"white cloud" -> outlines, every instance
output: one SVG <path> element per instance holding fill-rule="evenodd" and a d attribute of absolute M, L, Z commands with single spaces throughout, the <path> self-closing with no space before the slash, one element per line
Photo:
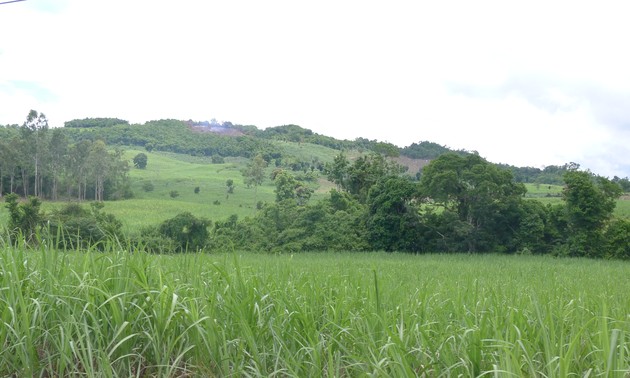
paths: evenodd
<path fill-rule="evenodd" d="M 391 2 L 359 1 L 301 3 L 293 1 L 233 1 L 227 2 L 142 0 L 105 2 L 70 0 L 59 2 L 28 2 L 3 5 L 0 13 L 0 57 L 0 123 L 21 123 L 31 108 L 45 112 L 54 126 L 74 118 L 112 116 L 139 122 L 162 118 L 220 119 L 263 127 L 294 123 L 323 134 L 352 139 L 360 136 L 405 145 L 425 139 L 453 147 L 475 150 L 490 160 L 522 165 L 562 164 L 572 160 L 605 175 L 630 175 L 624 156 L 629 156 L 627 106 L 630 102 L 630 56 L 624 47 L 630 26 L 626 21 L 627 7 L 623 2 L 602 1 L 595 4 L 572 2 L 445 1 L 436 3 L 396 0 Z M 33 83 L 32 89 L 8 88 L 15 82 Z"/>

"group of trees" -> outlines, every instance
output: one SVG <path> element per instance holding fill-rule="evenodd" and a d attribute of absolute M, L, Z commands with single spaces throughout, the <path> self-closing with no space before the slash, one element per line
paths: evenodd
<path fill-rule="evenodd" d="M 127 177 L 128 167 L 127 161 L 123 159 L 121 150 L 112 150 L 101 140 L 85 140 L 72 144 L 62 129 L 49 129 L 45 115 L 32 110 L 23 125 L 0 127 L 0 195 L 17 193 L 25 197 L 32 196 L 56 200 L 61 197 L 94 200 L 99 201 L 126 197 L 130 195 Z"/>
<path fill-rule="evenodd" d="M 327 168 L 328 178 L 337 185 L 328 198 L 312 204 L 296 195 L 297 181 L 284 171 L 276 174 L 276 203 L 266 205 L 254 218 L 216 224 L 209 238 L 211 246 L 220 249 L 228 245 L 237 249 L 279 251 L 330 250 L 369 250 L 404 251 L 417 253 L 432 252 L 466 252 L 547 253 L 570 256 L 630 258 L 630 220 L 612 218 L 616 200 L 622 192 L 621 186 L 612 181 L 575 168 L 564 174 L 565 189 L 562 203 L 545 205 L 538 201 L 524 198 L 526 190 L 523 184 L 515 182 L 510 171 L 502 169 L 474 154 L 445 154 L 432 161 L 424 170 L 419 182 L 404 174 L 404 170 L 379 155 L 368 155 L 351 162 L 341 154 Z"/>

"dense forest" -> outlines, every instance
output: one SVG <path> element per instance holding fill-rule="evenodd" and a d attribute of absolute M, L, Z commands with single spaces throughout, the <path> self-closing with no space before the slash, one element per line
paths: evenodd
<path fill-rule="evenodd" d="M 44 115 L 31 110 L 24 125 L 0 127 L 0 189 L 10 213 L 8 229 L 11 238 L 35 242 L 37 233 L 50 232 L 49 239 L 64 247 L 93 245 L 110 238 L 125 242 L 131 248 L 141 248 L 155 252 L 234 249 L 271 252 L 380 250 L 418 253 L 437 252 L 503 252 L 615 258 L 630 258 L 630 220 L 613 217 L 616 200 L 628 187 L 628 179 L 599 177 L 573 163 L 541 169 L 512 167 L 490 163 L 474 152 L 454 151 L 431 142 L 420 142 L 401 149 L 388 143 L 367 140 L 339 141 L 293 125 L 259 130 L 253 126 L 211 123 L 191 125 L 190 121 L 161 120 L 134 126 L 121 119 L 101 118 L 69 121 L 64 128 L 50 129 Z M 250 162 L 242 173 L 248 187 L 256 188 L 264 179 L 266 167 L 271 167 L 276 197 L 274 203 L 259 203 L 255 216 L 239 219 L 236 215 L 216 222 L 183 213 L 160 224 L 148 225 L 135 235 L 124 235 L 120 221 L 102 211 L 101 201 L 132 197 L 128 175 L 129 167 L 119 147 L 125 145 L 192 155 L 209 156 L 218 162 L 224 157 L 248 158 Z M 340 151 L 332 162 L 297 161 L 284 152 L 274 141 L 286 141 L 334 147 Z M 526 199 L 524 182 L 560 183 L 564 186 L 561 203 L 548 204 Z M 96 201 L 88 211 L 75 203 L 47 215 L 40 212 L 41 199 L 74 199 Z M 335 186 L 323 200 L 310 201 L 312 191 L 306 181 L 320 174 Z M 399 155 L 431 161 L 416 176 L 391 159 Z M 146 155 L 140 154 L 132 161 L 139 169 L 147 165 Z M 237 130 L 239 134 L 225 135 L 213 132 L 212 127 Z M 345 151 L 360 150 L 359 157 L 349 159 Z M 208 131 L 192 131 L 193 127 L 207 127 Z"/>

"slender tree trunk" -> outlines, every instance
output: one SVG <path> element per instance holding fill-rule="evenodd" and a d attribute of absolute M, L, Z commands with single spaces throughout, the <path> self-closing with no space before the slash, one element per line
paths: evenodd
<path fill-rule="evenodd" d="M 58 190 L 57 186 L 58 184 L 56 175 L 53 175 L 52 190 L 51 197 L 53 201 L 56 201 L 57 199 L 57 190 Z"/>
<path fill-rule="evenodd" d="M 22 175 L 22 180 L 24 198 L 28 196 L 28 178 L 26 174 L 26 170 L 25 169 L 21 169 Z"/>
<path fill-rule="evenodd" d="M 36 197 L 39 196 L 39 191 L 38 193 L 39 185 L 39 180 L 38 167 L 39 165 L 38 156 L 36 152 L 34 159 L 35 164 L 35 171 L 34 190 L 34 194 Z"/>

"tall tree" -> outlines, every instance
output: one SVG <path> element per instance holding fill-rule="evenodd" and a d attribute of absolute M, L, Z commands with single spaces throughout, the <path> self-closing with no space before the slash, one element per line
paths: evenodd
<path fill-rule="evenodd" d="M 69 146 L 67 138 L 61 129 L 54 129 L 51 136 L 48 147 L 49 156 L 48 165 L 52 182 L 52 186 L 50 195 L 53 201 L 58 199 L 58 194 L 59 184 L 63 170 L 66 165 L 66 161 L 68 157 L 68 150 Z"/>
<path fill-rule="evenodd" d="M 476 155 L 459 156 L 455 154 L 443 154 L 424 168 L 421 180 L 421 189 L 424 197 L 437 206 L 443 208 L 441 218 L 452 217 L 448 223 L 450 228 L 449 235 L 451 241 L 450 245 L 465 249 L 471 252 L 486 251 L 503 248 L 508 245 L 515 232 L 519 219 L 521 200 L 526 191 L 524 185 L 515 183 L 511 172 L 499 168 Z"/>
<path fill-rule="evenodd" d="M 111 163 L 111 159 L 104 142 L 100 140 L 93 143 L 89 152 L 88 158 L 89 164 L 89 172 L 94 184 L 94 199 L 97 201 L 104 201 L 104 196 L 105 180 L 108 176 L 112 165 Z"/>
<path fill-rule="evenodd" d="M 261 185 L 264 180 L 264 171 L 267 165 L 266 161 L 263 159 L 262 155 L 258 154 L 253 158 L 247 166 L 242 172 L 244 179 L 244 183 L 249 187 L 253 186 L 255 191 L 254 202 L 257 203 L 257 187 Z"/>
<path fill-rule="evenodd" d="M 28 115 L 23 127 L 25 139 L 33 161 L 34 177 L 34 196 L 41 196 L 42 186 L 42 177 L 43 155 L 47 148 L 46 139 L 48 128 L 48 121 L 45 115 L 34 110 L 31 110 Z"/>
<path fill-rule="evenodd" d="M 391 176 L 379 182 L 370 189 L 367 201 L 367 215 L 366 220 L 368 239 L 375 250 L 397 251 L 419 251 L 421 247 L 421 237 L 418 207 L 415 201 L 418 195 L 417 183 L 406 177 Z"/>
<path fill-rule="evenodd" d="M 616 200 L 622 193 L 621 187 L 615 183 L 603 177 L 594 177 L 590 172 L 580 171 L 574 169 L 564 173 L 565 188 L 563 192 L 568 231 L 567 249 L 565 253 L 575 256 L 601 257 L 602 251 L 601 246 L 605 244 L 603 234 L 606 224 L 611 218 L 616 205 Z"/>

